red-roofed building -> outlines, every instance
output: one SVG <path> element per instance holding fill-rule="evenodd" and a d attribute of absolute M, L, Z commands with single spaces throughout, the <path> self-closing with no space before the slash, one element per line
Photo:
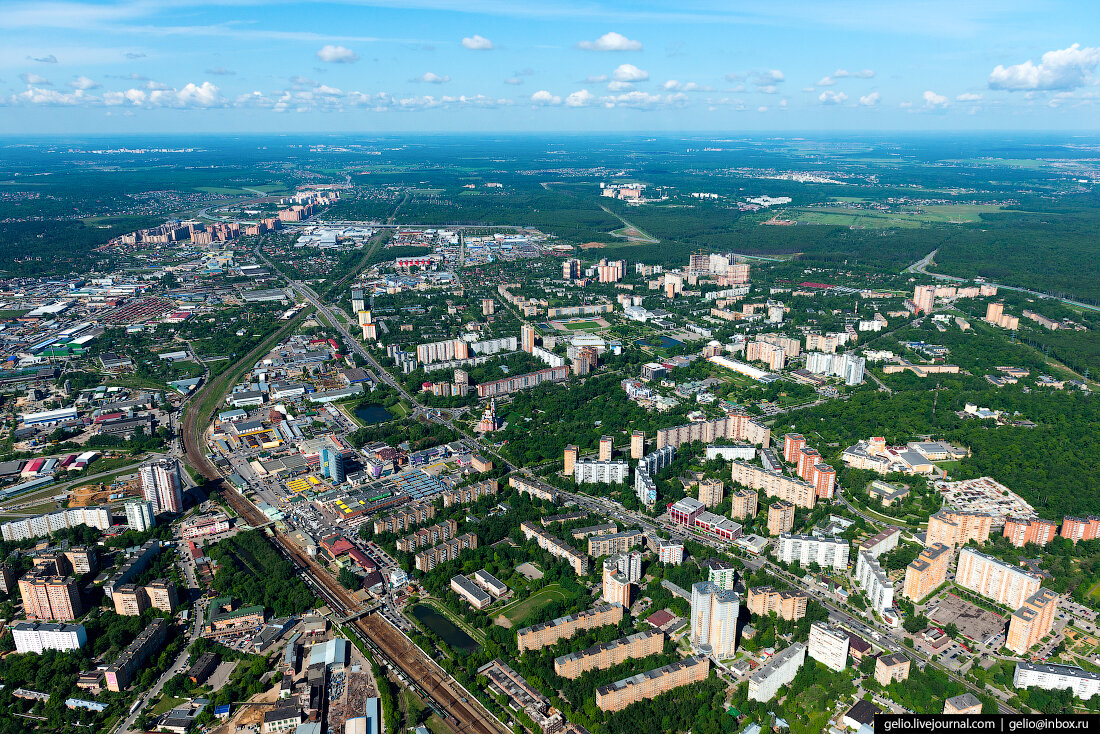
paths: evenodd
<path fill-rule="evenodd" d="M 335 560 L 355 549 L 352 543 L 342 536 L 338 535 L 332 535 L 322 540 L 320 544 L 322 548 L 331 559 Z"/>
<path fill-rule="evenodd" d="M 97 417 L 93 420 L 93 424 L 98 424 L 112 420 L 124 417 L 124 414 L 120 412 L 116 412 L 114 413 L 104 414 Z"/>
<path fill-rule="evenodd" d="M 353 547 L 348 552 L 348 557 L 361 568 L 367 571 L 377 568 L 377 564 L 372 561 L 367 555 L 357 548 Z"/>
<path fill-rule="evenodd" d="M 667 610 L 661 610 L 647 617 L 646 621 L 654 627 L 660 629 L 675 619 L 675 616 Z"/>

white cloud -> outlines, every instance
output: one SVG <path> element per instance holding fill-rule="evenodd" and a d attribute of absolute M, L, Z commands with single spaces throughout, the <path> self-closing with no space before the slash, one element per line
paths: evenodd
<path fill-rule="evenodd" d="M 27 59 L 33 61 L 41 63 L 58 64 L 58 59 L 54 54 L 50 54 L 43 57 L 36 57 L 28 56 Z"/>
<path fill-rule="evenodd" d="M 679 93 L 665 95 L 648 93 L 640 91 L 634 91 L 615 96 L 603 98 L 599 101 L 607 107 L 628 107 L 638 109 L 649 109 L 657 107 L 666 107 L 670 106 L 681 107 L 687 103 L 688 99 L 686 95 Z"/>
<path fill-rule="evenodd" d="M 775 85 L 766 85 L 764 86 L 759 86 L 756 91 L 760 93 L 769 94 L 776 94 L 778 91 L 778 87 Z"/>
<path fill-rule="evenodd" d="M 52 85 L 52 83 L 46 78 L 34 73 L 28 72 L 20 75 L 20 79 L 26 84 L 31 85 Z"/>
<path fill-rule="evenodd" d="M 737 82 L 744 81 L 747 77 L 747 75 L 739 73 L 734 73 L 727 73 L 724 77 L 726 81 L 733 82 Z"/>
<path fill-rule="evenodd" d="M 504 80 L 504 84 L 515 85 L 522 85 L 524 82 L 522 78 L 518 77 L 511 77 Z"/>
<path fill-rule="evenodd" d="M 584 82 L 591 84 L 598 84 L 602 83 L 607 82 L 609 77 L 605 73 L 600 75 L 591 75 L 585 78 Z"/>
<path fill-rule="evenodd" d="M 578 48 L 585 50 L 604 52 L 614 52 L 637 51 L 642 50 L 642 43 L 638 41 L 630 39 L 616 32 L 608 32 L 597 39 L 593 41 L 582 41 L 577 44 Z"/>
<path fill-rule="evenodd" d="M 671 91 L 698 92 L 713 91 L 712 88 L 693 82 L 682 83 L 677 80 L 668 80 L 662 85 L 665 90 Z"/>
<path fill-rule="evenodd" d="M 557 105 L 561 104 L 561 97 L 553 94 L 546 90 L 540 90 L 531 95 L 531 102 L 537 105 Z"/>
<path fill-rule="evenodd" d="M 756 111 L 763 113 L 763 112 L 767 112 L 769 108 L 766 106 L 759 106 Z"/>
<path fill-rule="evenodd" d="M 826 90 L 819 95 L 818 99 L 821 104 L 826 105 L 835 105 L 842 104 L 847 101 L 848 95 L 843 92 L 836 92 L 832 90 Z"/>
<path fill-rule="evenodd" d="M 318 95 L 332 97 L 339 97 L 344 95 L 342 90 L 322 84 L 312 91 Z"/>
<path fill-rule="evenodd" d="M 820 87 L 825 86 L 831 86 L 836 84 L 836 79 L 830 76 L 825 76 L 818 81 L 816 86 Z"/>
<path fill-rule="evenodd" d="M 758 86 L 766 86 L 785 81 L 785 77 L 782 71 L 776 69 L 772 69 L 754 73 L 752 82 Z"/>
<path fill-rule="evenodd" d="M 1022 63 L 1006 67 L 1000 65 L 996 66 L 989 76 L 988 83 L 989 88 L 1009 91 L 1066 90 L 1073 89 L 1085 85 L 1100 63 L 1100 47 L 1082 48 L 1077 42 L 1068 48 L 1044 53 L 1039 64 L 1034 64 L 1030 59 Z"/>
<path fill-rule="evenodd" d="M 189 83 L 175 94 L 180 106 L 189 107 L 210 107 L 220 104 L 222 100 L 218 87 L 207 81 L 199 85 Z"/>
<path fill-rule="evenodd" d="M 965 102 L 970 102 L 979 101 L 983 98 L 982 94 L 974 93 L 964 93 L 956 96 L 956 101 Z"/>
<path fill-rule="evenodd" d="M 859 97 L 859 105 L 866 107 L 870 107 L 877 106 L 881 98 L 879 92 L 871 92 L 873 93 Z"/>
<path fill-rule="evenodd" d="M 875 76 L 875 72 L 870 69 L 865 69 L 861 71 L 853 72 L 848 72 L 847 70 L 837 69 L 831 76 L 835 78 L 872 78 Z"/>
<path fill-rule="evenodd" d="M 649 79 L 649 73 L 632 64 L 622 64 L 616 68 L 612 74 L 613 80 L 621 82 L 634 82 L 645 81 Z"/>
<path fill-rule="evenodd" d="M 339 45 L 326 44 L 318 51 L 316 55 L 319 60 L 329 63 L 353 63 L 359 60 L 359 55 L 350 49 Z"/>
<path fill-rule="evenodd" d="M 922 97 L 927 108 L 934 109 L 942 109 L 948 106 L 950 103 L 947 97 L 928 90 L 923 93 Z"/>
<path fill-rule="evenodd" d="M 426 72 L 420 77 L 414 80 L 420 82 L 434 84 L 443 84 L 451 81 L 451 77 L 446 75 L 440 75 L 433 72 Z"/>
<path fill-rule="evenodd" d="M 622 92 L 634 89 L 634 84 L 629 82 L 617 81 L 611 81 L 608 85 L 608 90 L 612 92 Z"/>
<path fill-rule="evenodd" d="M 568 95 L 565 100 L 565 105 L 569 107 L 585 107 L 593 104 L 595 100 L 595 96 L 586 89 L 582 89 Z"/>
<path fill-rule="evenodd" d="M 86 76 L 80 76 L 67 84 L 74 89 L 83 90 L 89 90 L 99 88 L 101 85 Z"/>
<path fill-rule="evenodd" d="M 787 108 L 788 104 L 788 100 L 786 98 L 782 99 L 781 99 L 778 105 L 779 107 L 784 109 Z"/>
<path fill-rule="evenodd" d="M 463 47 L 470 50 L 490 50 L 494 48 L 493 43 L 488 39 L 482 36 L 476 34 L 471 37 L 464 37 L 461 42 Z"/>

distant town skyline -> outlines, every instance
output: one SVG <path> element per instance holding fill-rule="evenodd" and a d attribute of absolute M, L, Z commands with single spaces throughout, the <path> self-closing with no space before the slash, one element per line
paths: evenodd
<path fill-rule="evenodd" d="M 501 3 L 497 0 L 328 0 L 150 0 L 27 2 L 6 3 L 0 24 L 7 43 L 0 50 L 0 134 L 147 132 L 502 132 L 887 130 L 1095 130 L 1100 89 L 1100 18 L 1065 0 L 1041 2 L 791 2 L 779 10 L 763 4 L 686 1 L 673 5 L 645 0 L 624 8 L 608 2 Z"/>

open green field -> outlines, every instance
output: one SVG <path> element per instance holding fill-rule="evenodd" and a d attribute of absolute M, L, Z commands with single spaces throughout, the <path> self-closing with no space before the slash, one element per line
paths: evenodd
<path fill-rule="evenodd" d="M 786 210 L 785 215 L 801 223 L 868 228 L 918 228 L 934 224 L 960 224 L 980 221 L 980 215 L 1004 211 L 1001 207 L 988 205 L 930 205 L 921 207 L 909 206 L 890 211 L 862 210 L 853 210 L 842 208 L 799 208 Z"/>
<path fill-rule="evenodd" d="M 1088 597 L 1095 599 L 1100 600 L 1100 579 L 1094 584 L 1092 585 L 1088 591 Z"/>
<path fill-rule="evenodd" d="M 555 600 L 563 600 L 567 597 L 560 589 L 560 584 L 550 584 L 529 597 L 511 603 L 500 610 L 500 614 L 510 621 L 514 627 L 530 614 Z"/>
<path fill-rule="evenodd" d="M 567 329 L 572 330 L 591 330 L 603 328 L 601 322 L 594 320 L 580 320 L 578 321 L 563 322 L 562 326 Z"/>

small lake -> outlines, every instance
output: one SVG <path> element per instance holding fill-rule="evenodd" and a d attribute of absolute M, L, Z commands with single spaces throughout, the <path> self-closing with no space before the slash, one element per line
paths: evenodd
<path fill-rule="evenodd" d="M 472 652 L 480 647 L 477 642 L 433 607 L 425 604 L 417 604 L 411 608 L 410 612 L 414 617 L 442 639 L 454 650 L 462 652 Z"/>
<path fill-rule="evenodd" d="M 682 342 L 666 336 L 657 336 L 644 339 L 636 340 L 635 344 L 642 347 L 661 348 L 667 349 L 681 346 Z"/>
<path fill-rule="evenodd" d="M 386 408 L 380 405 L 367 405 L 355 409 L 354 414 L 357 419 L 368 425 L 380 423 L 390 420 L 394 417 Z"/>

